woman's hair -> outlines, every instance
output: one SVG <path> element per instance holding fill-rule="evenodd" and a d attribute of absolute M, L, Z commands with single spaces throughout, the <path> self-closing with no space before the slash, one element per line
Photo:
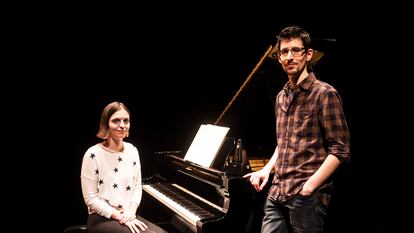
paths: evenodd
<path fill-rule="evenodd" d="M 99 138 L 103 139 L 107 139 L 109 136 L 109 121 L 112 115 L 116 112 L 123 109 L 128 112 L 129 116 L 130 115 L 130 111 L 124 103 L 115 101 L 116 102 L 109 103 L 104 109 L 101 114 L 100 123 L 98 132 L 96 136 Z M 128 137 L 129 133 L 129 131 L 127 135 Z"/>

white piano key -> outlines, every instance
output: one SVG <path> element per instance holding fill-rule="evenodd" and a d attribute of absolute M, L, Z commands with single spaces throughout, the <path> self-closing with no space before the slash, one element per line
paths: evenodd
<path fill-rule="evenodd" d="M 165 205 L 171 209 L 176 213 L 182 218 L 192 224 L 190 225 L 196 226 L 197 221 L 200 220 L 200 217 L 191 212 L 187 209 L 157 190 L 149 184 L 145 184 L 147 185 L 143 185 L 143 190 L 147 192 L 158 200 Z"/>

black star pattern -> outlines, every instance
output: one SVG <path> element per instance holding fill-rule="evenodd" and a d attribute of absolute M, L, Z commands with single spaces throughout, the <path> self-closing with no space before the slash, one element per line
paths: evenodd
<path fill-rule="evenodd" d="M 133 166 L 135 166 L 136 165 L 136 161 L 133 161 Z"/>
<path fill-rule="evenodd" d="M 115 183 L 114 182 L 113 187 L 114 189 L 118 188 L 118 185 Z"/>
<path fill-rule="evenodd" d="M 120 158 L 119 156 L 118 161 L 121 162 L 122 160 L 121 156 Z"/>
<path fill-rule="evenodd" d="M 130 191 L 131 189 L 130 185 L 129 187 L 128 185 L 126 188 L 126 191 Z"/>
<path fill-rule="evenodd" d="M 118 172 L 118 168 L 115 168 L 114 171 L 116 174 Z"/>
<path fill-rule="evenodd" d="M 93 153 L 91 153 L 90 158 L 93 160 L 95 156 L 95 154 Z"/>
<path fill-rule="evenodd" d="M 97 168 L 95 171 L 96 176 L 97 175 L 99 174 L 99 170 Z"/>
<path fill-rule="evenodd" d="M 102 179 L 99 180 L 99 185 L 103 184 L 104 183 Z"/>

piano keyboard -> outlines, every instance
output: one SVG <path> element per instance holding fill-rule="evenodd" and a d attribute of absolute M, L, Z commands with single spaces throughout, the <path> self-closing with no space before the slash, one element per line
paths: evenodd
<path fill-rule="evenodd" d="M 180 217 L 189 223 L 193 226 L 196 226 L 197 222 L 202 219 L 220 216 L 223 214 L 220 207 L 187 190 L 179 185 L 167 183 L 153 183 L 143 185 L 143 190 L 174 211 Z"/>

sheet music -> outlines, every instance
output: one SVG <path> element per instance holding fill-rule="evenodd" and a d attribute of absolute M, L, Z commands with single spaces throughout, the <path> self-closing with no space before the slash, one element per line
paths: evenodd
<path fill-rule="evenodd" d="M 186 160 L 200 165 L 205 167 L 209 167 L 213 164 L 214 159 L 222 144 L 226 135 L 230 128 L 208 124 L 206 125 L 202 124 L 199 129 L 192 142 L 184 158 Z"/>

